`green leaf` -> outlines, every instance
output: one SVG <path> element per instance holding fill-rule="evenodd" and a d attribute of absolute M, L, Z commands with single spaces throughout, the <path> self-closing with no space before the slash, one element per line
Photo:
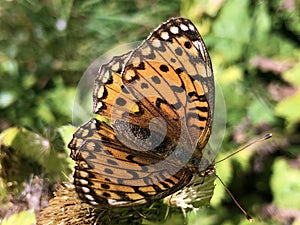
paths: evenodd
<path fill-rule="evenodd" d="M 12 128 L 9 128 L 3 131 L 0 135 L 0 144 L 6 146 L 11 146 L 13 142 L 14 138 L 15 138 L 19 131 L 19 128 L 14 127 L 10 127 Z"/>
<path fill-rule="evenodd" d="M 223 53 L 226 60 L 230 62 L 234 61 L 239 58 L 244 54 L 244 45 L 248 45 L 250 37 L 250 30 L 251 26 L 249 14 L 249 2 L 246 0 L 242 1 L 236 0 L 231 1 L 226 1 L 222 9 L 218 18 L 215 22 L 213 26 L 214 35 L 217 39 L 214 46 L 216 50 Z"/>
<path fill-rule="evenodd" d="M 253 25 L 255 32 L 256 33 L 251 35 L 255 35 L 256 39 L 256 41 L 263 42 L 268 38 L 268 32 L 270 31 L 271 27 L 271 18 L 269 14 L 268 13 L 267 3 L 266 1 L 262 1 L 258 4 L 257 4 L 254 10 L 254 16 L 253 14 L 254 22 L 253 20 L 254 23 Z"/>
<path fill-rule="evenodd" d="M 36 224 L 35 215 L 33 210 L 26 210 L 28 211 L 23 211 L 17 214 L 15 214 L 11 216 L 7 219 L 1 222 L 1 225 L 31 225 Z"/>
<path fill-rule="evenodd" d="M 258 97 L 248 106 L 248 116 L 252 123 L 252 124 L 257 125 L 258 125 L 261 123 L 273 123 L 275 120 L 272 110 L 262 99 Z"/>
<path fill-rule="evenodd" d="M 6 130 L 1 133 L 0 138 L 1 145 L 7 147 L 6 154 L 7 162 L 4 169 L 6 169 L 9 176 L 8 179 L 11 181 L 16 180 L 23 181 L 28 179 L 31 174 L 46 174 L 53 181 L 62 180 L 65 178 L 65 174 L 71 173 L 71 167 L 67 166 L 71 164 L 66 162 L 71 159 L 69 157 L 69 149 L 67 152 L 65 147 L 66 143 L 63 142 L 61 137 L 56 129 L 49 129 L 45 131 L 45 136 L 28 130 L 24 128 L 17 128 L 13 127 Z M 5 152 L 1 153 L 4 157 Z"/>
<path fill-rule="evenodd" d="M 283 74 L 283 78 L 288 82 L 294 86 L 299 86 L 300 88 L 300 62 L 298 62 L 294 67 L 287 71 Z M 300 57 L 300 54 L 297 56 Z"/>
<path fill-rule="evenodd" d="M 287 122 L 287 128 L 288 130 L 293 128 L 300 120 L 300 112 L 299 114 L 300 109 L 299 105 L 300 99 L 300 92 L 299 90 L 296 94 L 279 102 L 275 108 L 275 114 L 277 115 L 285 118 Z"/>
<path fill-rule="evenodd" d="M 279 158 L 274 162 L 273 169 L 273 174 L 271 178 L 271 187 L 273 194 L 274 198 L 274 202 L 277 206 L 285 208 L 291 208 L 300 210 L 300 201 L 298 201 L 300 198 L 300 173 L 299 169 L 291 167 L 285 159 Z"/>

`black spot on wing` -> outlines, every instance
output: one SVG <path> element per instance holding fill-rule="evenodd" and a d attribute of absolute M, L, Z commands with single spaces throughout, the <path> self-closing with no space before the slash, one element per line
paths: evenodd
<path fill-rule="evenodd" d="M 105 189 L 109 189 L 111 187 L 107 184 L 102 183 L 101 186 L 101 187 Z"/>
<path fill-rule="evenodd" d="M 160 65 L 160 70 L 163 72 L 168 72 L 169 70 L 168 66 L 167 66 L 163 64 L 164 65 Z"/>
<path fill-rule="evenodd" d="M 188 49 L 190 49 L 192 46 L 190 42 L 188 41 L 187 40 L 184 44 L 184 46 Z"/>
<path fill-rule="evenodd" d="M 182 68 L 178 68 L 176 69 L 175 70 L 176 74 L 179 75 L 183 72 L 183 69 Z"/>
<path fill-rule="evenodd" d="M 135 69 L 140 70 L 145 70 L 145 63 L 144 62 L 140 62 L 138 66 L 135 67 Z"/>

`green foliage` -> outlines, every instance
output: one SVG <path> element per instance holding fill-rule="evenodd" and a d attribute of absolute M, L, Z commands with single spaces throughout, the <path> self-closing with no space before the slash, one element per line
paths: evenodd
<path fill-rule="evenodd" d="M 130 1 L 126 2 L 118 1 L 111 2 L 90 0 L 86 1 L 25 1 L 18 0 L 14 1 L 5 1 L 1 4 L 0 43 L 0 106 L 2 117 L 7 124 L 38 127 L 46 125 L 59 126 L 71 121 L 70 105 L 73 103 L 74 89 L 84 71 L 94 58 L 98 57 L 115 45 L 140 40 L 140 36 L 145 35 L 144 23 L 149 30 L 167 17 L 172 16 L 179 6 L 176 1 L 170 2 L 167 7 L 153 7 L 151 2 Z M 153 14 L 160 15 L 153 20 Z"/>
<path fill-rule="evenodd" d="M 69 154 L 61 135 L 71 138 L 74 127 L 69 126 L 57 129 L 64 132 L 57 133 L 53 130 L 46 130 L 44 136 L 30 131 L 24 128 L 20 128 L 12 127 L 2 132 L 0 136 L 1 150 L 1 177 L 3 178 L 8 182 L 16 181 L 21 182 L 28 179 L 31 174 L 45 174 L 50 181 L 51 182 L 61 181 L 65 179 L 65 174 L 70 174 L 72 170 L 71 167 L 71 159 L 67 158 Z"/>
<path fill-rule="evenodd" d="M 271 187 L 274 194 L 274 202 L 280 207 L 287 208 L 300 209 L 300 202 L 294 199 L 300 199 L 300 192 L 299 194 L 300 186 L 300 182 L 299 178 L 300 176 L 300 172 L 298 168 L 294 168 L 289 165 L 283 158 L 279 158 L 274 162 L 273 167 L 273 174 L 271 178 Z"/>
<path fill-rule="evenodd" d="M 31 210 L 27 210 L 29 211 L 23 211 L 17 214 L 15 214 L 11 216 L 7 219 L 1 222 L 1 225 L 16 225 L 20 224 L 25 225 L 31 225 L 36 223 L 35 215 L 33 211 Z"/>
<path fill-rule="evenodd" d="M 299 112 L 300 108 L 299 104 L 300 100 L 300 61 L 298 56 L 298 60 L 296 65 L 291 69 L 287 71 L 283 74 L 283 79 L 296 89 L 295 93 L 288 97 L 284 99 L 276 105 L 275 109 L 275 113 L 279 116 L 285 117 L 286 121 L 286 127 L 289 131 L 293 129 L 299 123 L 300 119 L 300 114 Z"/>
<path fill-rule="evenodd" d="M 69 158 L 69 151 L 66 147 L 75 128 L 67 125 L 72 121 L 72 106 L 76 93 L 76 86 L 83 73 L 93 60 L 118 45 L 144 39 L 153 28 L 170 17 L 179 15 L 191 19 L 199 29 L 209 49 L 214 69 L 215 76 L 222 89 L 226 103 L 227 119 L 227 128 L 219 159 L 234 151 L 243 143 L 266 132 L 273 132 L 274 136 L 272 141 L 243 152 L 217 165 L 217 172 L 243 206 L 254 216 L 255 224 L 278 224 L 295 220 L 295 224 L 300 223 L 292 213 L 290 217 L 278 218 L 279 213 L 291 208 L 299 210 L 298 197 L 300 174 L 291 164 L 299 157 L 300 87 L 300 44 L 299 1 L 272 0 L 268 1 L 211 1 L 207 0 L 169 1 L 162 0 L 150 1 L 112 1 L 100 0 L 74 1 L 70 0 L 60 1 L 14 0 L 16 1 L 1 1 L 0 10 L 0 128 L 1 132 L 0 145 L 1 174 L 0 187 L 1 201 L 9 193 L 7 186 L 16 181 L 21 183 L 29 179 L 30 174 L 44 174 L 50 183 L 63 180 L 70 176 L 73 163 Z M 249 224 L 234 204 L 220 183 L 216 182 L 216 187 L 211 206 L 187 213 L 187 224 Z M 174 211 L 166 224 L 182 224 L 183 218 L 180 211 Z M 276 215 L 269 215 L 262 210 L 266 204 L 271 204 L 282 210 Z"/>

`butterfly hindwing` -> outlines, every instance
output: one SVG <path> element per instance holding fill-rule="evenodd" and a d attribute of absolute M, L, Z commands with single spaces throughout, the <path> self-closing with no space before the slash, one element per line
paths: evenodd
<path fill-rule="evenodd" d="M 112 127 L 103 122 L 92 119 L 78 130 L 74 135 L 73 139 L 69 145 L 74 153 L 72 157 L 77 163 L 75 168 L 74 179 L 76 190 L 79 195 L 84 201 L 94 205 L 98 205 L 107 206 L 111 205 L 120 206 L 127 206 L 138 205 L 164 197 L 178 190 L 184 186 L 190 181 L 192 174 L 187 170 L 175 166 L 172 161 L 167 161 L 160 158 L 150 151 L 142 152 L 133 150 L 126 147 L 114 136 Z M 164 163 L 160 163 L 162 159 Z"/>

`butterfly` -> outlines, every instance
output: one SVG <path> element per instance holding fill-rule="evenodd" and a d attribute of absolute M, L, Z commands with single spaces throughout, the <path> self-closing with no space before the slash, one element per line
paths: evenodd
<path fill-rule="evenodd" d="M 94 83 L 93 98 L 93 112 L 106 120 L 93 118 L 82 126 L 74 133 L 73 138 L 68 145 L 71 150 L 70 156 L 76 163 L 74 175 L 74 184 L 79 197 L 84 201 L 94 206 L 111 207 L 136 206 L 155 201 L 170 195 L 188 185 L 195 174 L 201 176 L 211 169 L 210 161 L 204 157 L 203 152 L 208 142 L 211 133 L 214 113 L 214 100 L 215 92 L 212 65 L 207 49 L 202 38 L 194 24 L 190 20 L 183 18 L 172 18 L 157 27 L 137 48 L 123 55 L 113 57 L 108 63 L 101 66 Z"/>

